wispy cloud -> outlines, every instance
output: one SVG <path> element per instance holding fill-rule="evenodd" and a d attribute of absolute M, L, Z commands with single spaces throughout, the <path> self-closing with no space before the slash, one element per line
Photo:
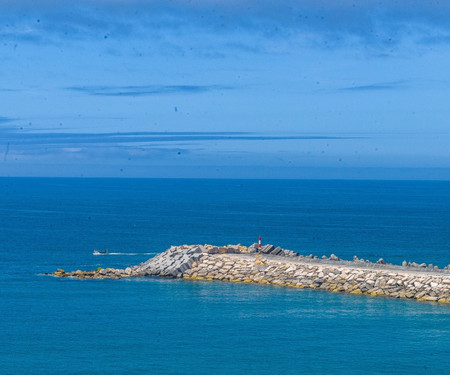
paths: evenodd
<path fill-rule="evenodd" d="M 186 94 L 196 94 L 214 91 L 230 90 L 232 86 L 214 85 L 145 85 L 141 86 L 78 86 L 68 87 L 65 89 L 75 91 L 97 96 L 117 96 L 121 97 L 126 96 L 144 96 L 157 95 Z"/>
<path fill-rule="evenodd" d="M 404 88 L 405 81 L 397 81 L 395 82 L 390 82 L 376 83 L 364 85 L 358 85 L 341 88 L 340 87 L 339 91 L 352 91 L 356 92 L 367 91 L 377 91 L 392 90 Z"/>
<path fill-rule="evenodd" d="M 76 133 L 34 132 L 0 129 L 1 138 L 3 142 L 0 147 L 4 147 L 3 162 L 11 161 L 50 162 L 68 161 L 78 163 L 89 163 L 93 160 L 106 164 L 115 160 L 120 160 L 128 162 L 146 162 L 157 163 L 165 160 L 190 157 L 194 158 L 214 154 L 216 158 L 227 158 L 231 155 L 248 155 L 263 142 L 268 142 L 262 149 L 266 156 L 273 152 L 272 147 L 279 147 L 279 141 L 298 141 L 307 143 L 326 140 L 331 142 L 365 137 L 340 136 L 328 135 L 301 135 L 291 134 L 283 135 L 243 132 L 139 132 L 117 133 Z M 217 152 L 218 144 L 221 151 Z"/>
<path fill-rule="evenodd" d="M 28 144 L 51 145 L 85 145 L 94 144 L 98 145 L 113 144 L 131 144 L 135 143 L 144 144 L 153 144 L 158 143 L 162 144 L 184 142 L 189 142 L 234 141 L 262 141 L 285 140 L 333 140 L 363 138 L 363 137 L 320 135 L 278 135 L 257 133 L 239 132 L 139 132 L 117 133 L 62 133 L 42 132 L 38 133 L 21 131 L 11 131 L 3 132 L 2 137 L 9 142 L 23 145 Z"/>
<path fill-rule="evenodd" d="M 0 116 L 0 124 L 2 123 L 6 123 L 14 121 L 14 119 L 13 118 L 5 117 Z"/>
<path fill-rule="evenodd" d="M 7 160 L 8 152 L 9 154 L 10 143 L 8 142 L 6 146 L 6 148 L 4 154 L 3 161 L 6 162 Z"/>
<path fill-rule="evenodd" d="M 121 1 L 83 0 L 75 2 L 63 2 L 55 0 L 41 1 L 38 7 L 33 1 L 17 0 L 13 2 L 0 2 L 0 35 L 5 38 L 38 43 L 52 40 L 85 39 L 99 40 L 105 39 L 141 38 L 146 40 L 167 42 L 167 35 L 181 36 L 193 43 L 190 31 L 199 32 L 205 37 L 209 35 L 227 35 L 227 41 L 238 42 L 230 35 L 243 32 L 269 40 L 287 39 L 298 40 L 300 36 L 317 42 L 317 38 L 327 40 L 326 48 L 349 40 L 377 46 L 393 46 L 414 35 L 417 42 L 427 37 L 429 41 L 450 42 L 450 3 L 415 0 L 387 0 L 358 2 L 347 0 L 336 1 L 322 0 L 289 0 L 277 2 L 269 0 L 254 1 L 250 0 L 232 1 L 195 1 L 181 0 L 169 2 L 136 0 Z"/>

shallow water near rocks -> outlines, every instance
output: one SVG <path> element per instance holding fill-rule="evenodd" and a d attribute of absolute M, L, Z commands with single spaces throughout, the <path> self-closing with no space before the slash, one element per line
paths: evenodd
<path fill-rule="evenodd" d="M 349 260 L 353 255 L 374 260 L 381 258 L 400 264 L 403 259 L 445 265 L 450 263 L 450 182 L 280 181 L 5 179 L 0 179 L 0 332 L 0 367 L 3 374 L 31 373 L 101 374 L 106 373 L 208 374 L 253 373 L 263 374 L 332 373 L 359 374 L 446 374 L 450 365 L 450 306 L 434 304 L 259 285 L 146 278 L 119 280 L 74 280 L 40 276 L 59 267 L 69 270 L 136 264 L 174 244 L 207 242 L 217 244 L 237 243 L 250 244 L 261 234 L 263 241 L 317 255 L 334 253 Z M 104 248 L 118 255 L 92 256 L 92 250 Z"/>

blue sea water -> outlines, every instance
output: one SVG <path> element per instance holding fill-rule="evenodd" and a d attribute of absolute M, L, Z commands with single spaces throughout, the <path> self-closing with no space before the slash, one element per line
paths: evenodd
<path fill-rule="evenodd" d="M 450 306 L 445 305 L 266 286 L 150 278 L 115 280 L 68 280 L 39 275 L 59 267 L 69 270 L 137 264 L 176 243 L 252 244 L 261 234 L 263 242 L 318 255 L 334 253 L 349 260 L 353 255 L 373 260 L 382 257 L 393 263 L 401 263 L 402 259 L 445 266 L 450 263 L 450 182 L 428 181 L 336 181 L 97 179 L 42 179 L 0 178 L 0 374 L 188 374 L 448 374 L 450 366 Z M 116 255 L 92 256 L 92 250 L 105 248 Z"/>

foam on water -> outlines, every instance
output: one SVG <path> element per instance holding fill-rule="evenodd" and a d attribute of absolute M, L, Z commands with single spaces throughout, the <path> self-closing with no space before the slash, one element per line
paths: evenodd
<path fill-rule="evenodd" d="M 103 255 L 101 256 L 114 255 L 124 255 L 128 256 L 147 255 L 154 255 L 158 253 L 154 252 L 138 252 L 134 253 L 120 252 L 108 252 L 107 254 L 95 253 L 93 253 L 94 256 L 98 256 Z"/>

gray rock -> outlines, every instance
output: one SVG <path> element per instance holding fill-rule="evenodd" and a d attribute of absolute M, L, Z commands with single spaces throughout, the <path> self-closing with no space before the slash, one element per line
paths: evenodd
<path fill-rule="evenodd" d="M 217 254 L 219 253 L 219 249 L 218 247 L 214 247 L 208 250 L 208 254 Z"/>
<path fill-rule="evenodd" d="M 265 254 L 269 254 L 270 253 L 274 250 L 274 246 L 269 244 L 268 245 L 262 246 L 261 251 L 261 253 Z"/>
<path fill-rule="evenodd" d="M 254 243 L 248 247 L 247 250 L 250 253 L 254 253 L 256 252 L 258 248 L 258 244 L 256 243 Z"/>
<path fill-rule="evenodd" d="M 270 252 L 270 254 L 275 255 L 284 255 L 283 249 L 280 247 L 278 247 L 274 249 Z"/>
<path fill-rule="evenodd" d="M 329 260 L 338 261 L 341 259 L 334 254 L 331 254 L 329 258 Z"/>
<path fill-rule="evenodd" d="M 295 256 L 293 252 L 292 251 L 283 249 L 282 251 L 284 255 L 284 256 L 289 257 Z"/>
<path fill-rule="evenodd" d="M 386 264 L 386 261 L 382 258 L 381 258 L 375 263 L 378 264 L 384 264 L 382 265 Z"/>
<path fill-rule="evenodd" d="M 186 253 L 191 254 L 198 254 L 202 253 L 202 251 L 200 247 L 197 247 L 193 248 L 187 251 L 189 252 Z"/>
<path fill-rule="evenodd" d="M 189 269 L 190 269 L 190 265 L 188 263 L 184 263 L 180 265 L 179 270 L 181 272 L 183 272 Z"/>

